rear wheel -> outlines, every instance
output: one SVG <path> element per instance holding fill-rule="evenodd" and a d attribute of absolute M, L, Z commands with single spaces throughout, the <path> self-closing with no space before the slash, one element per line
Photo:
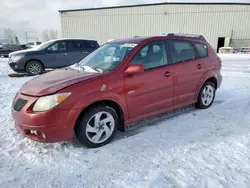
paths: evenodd
<path fill-rule="evenodd" d="M 104 105 L 99 105 L 90 109 L 80 117 L 80 118 L 77 122 L 75 129 L 75 136 L 78 141 L 83 145 L 86 147 L 91 148 L 95 148 L 108 144 L 114 137 L 117 131 L 118 123 L 118 116 L 114 109 L 108 106 Z"/>
<path fill-rule="evenodd" d="M 216 89 L 214 84 L 211 82 L 206 82 L 202 87 L 198 96 L 198 100 L 196 106 L 198 108 L 202 109 L 206 109 L 210 107 L 213 103 L 215 98 L 215 93 Z"/>
<path fill-rule="evenodd" d="M 38 61 L 31 61 L 27 63 L 26 68 L 26 72 L 30 75 L 35 75 L 42 74 L 43 72 L 43 65 Z"/>

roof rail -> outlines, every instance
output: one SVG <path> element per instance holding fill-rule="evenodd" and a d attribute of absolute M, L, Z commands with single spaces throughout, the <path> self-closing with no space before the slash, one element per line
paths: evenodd
<path fill-rule="evenodd" d="M 192 34 L 178 33 L 168 33 L 167 36 L 177 36 L 184 37 L 195 38 L 200 39 L 206 41 L 205 37 L 202 35 Z"/>

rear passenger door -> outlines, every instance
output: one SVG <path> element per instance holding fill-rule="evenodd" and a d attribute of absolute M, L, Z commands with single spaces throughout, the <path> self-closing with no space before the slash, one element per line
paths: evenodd
<path fill-rule="evenodd" d="M 82 54 L 84 50 L 84 46 L 82 45 L 84 45 L 82 40 L 70 40 L 68 41 L 67 42 L 67 51 L 69 63 L 69 65 L 74 65 L 72 64 L 79 63 L 82 59 Z"/>
<path fill-rule="evenodd" d="M 189 41 L 183 40 L 169 40 L 168 43 L 172 64 L 174 64 L 174 103 L 176 107 L 184 106 L 192 103 L 196 101 L 196 92 L 199 85 L 200 80 L 206 71 L 206 65 L 207 47 L 203 44 L 203 49 L 204 47 L 203 53 L 203 57 L 200 56 L 196 48 L 197 44 Z M 198 43 L 199 44 L 198 45 L 202 45 L 202 43 Z"/>

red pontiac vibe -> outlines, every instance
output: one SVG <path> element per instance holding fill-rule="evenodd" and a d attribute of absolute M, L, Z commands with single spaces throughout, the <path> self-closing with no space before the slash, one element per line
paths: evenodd
<path fill-rule="evenodd" d="M 202 35 L 184 35 L 168 34 L 167 36 L 141 37 L 112 41 L 100 47 L 77 64 L 67 68 L 56 70 L 36 77 L 24 84 L 13 100 L 12 109 L 12 115 L 15 121 L 15 128 L 23 135 L 33 140 L 43 142 L 49 142 L 70 141 L 75 139 L 86 147 L 93 148 L 102 146 L 110 142 L 114 137 L 117 130 L 126 130 L 126 125 L 162 113 L 171 111 L 192 104 L 201 109 L 209 108 L 213 103 L 216 91 L 221 85 L 222 77 L 220 73 L 221 67 L 220 59 Z"/>

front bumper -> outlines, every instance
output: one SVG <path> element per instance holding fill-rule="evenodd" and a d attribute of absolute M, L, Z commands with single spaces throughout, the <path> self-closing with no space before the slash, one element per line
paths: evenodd
<path fill-rule="evenodd" d="M 11 62 L 13 63 L 9 63 L 10 68 L 16 72 L 21 73 L 25 72 L 25 70 L 24 69 L 20 69 L 18 66 L 18 63 L 17 63 Z"/>
<path fill-rule="evenodd" d="M 11 58 L 10 56 L 8 63 L 11 69 L 15 71 L 16 72 L 20 73 L 24 73 L 25 71 L 25 66 L 24 65 L 25 63 L 21 61 L 21 60 L 16 62 L 11 59 Z"/>
<path fill-rule="evenodd" d="M 71 141 L 73 137 L 73 134 L 68 135 L 69 130 L 67 129 L 58 129 L 58 127 L 56 126 L 50 126 L 44 125 L 46 126 L 26 125 L 22 125 L 18 124 L 15 120 L 15 128 L 17 131 L 17 132 L 30 139 L 36 141 L 47 143 L 59 142 L 64 141 Z"/>
<path fill-rule="evenodd" d="M 52 142 L 71 141 L 73 137 L 75 120 L 76 120 L 76 113 L 72 110 L 60 110 L 59 108 L 55 108 L 51 110 L 46 112 L 42 112 L 38 113 L 32 112 L 32 109 L 35 103 L 38 98 L 34 97 L 26 96 L 21 94 L 17 94 L 13 102 L 13 104 L 20 98 L 28 101 L 20 111 L 15 111 L 13 105 L 11 111 L 13 118 L 15 122 L 15 126 L 16 130 L 24 136 L 30 139 L 41 142 Z"/>

